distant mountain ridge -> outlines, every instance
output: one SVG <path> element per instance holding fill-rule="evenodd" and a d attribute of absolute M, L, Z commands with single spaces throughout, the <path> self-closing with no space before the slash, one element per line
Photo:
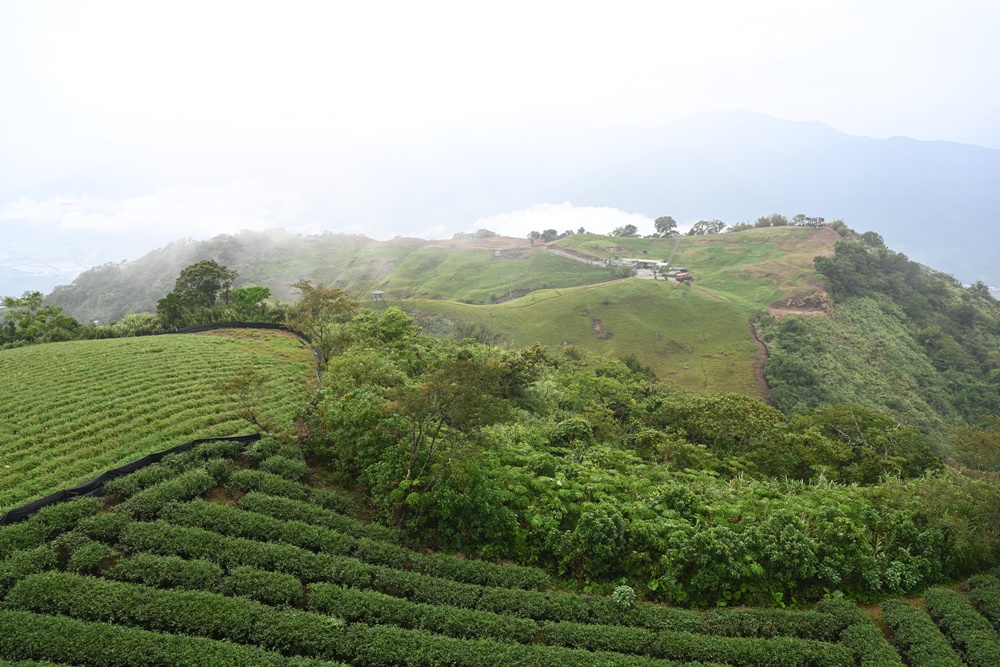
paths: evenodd
<path fill-rule="evenodd" d="M 670 215 L 683 223 L 716 218 L 733 223 L 773 213 L 841 218 L 858 231 L 873 230 L 883 235 L 887 243 L 915 260 L 952 274 L 969 285 L 977 280 L 1000 288 L 1000 269 L 992 255 L 1000 239 L 1000 150 L 942 141 L 919 141 L 900 137 L 877 139 L 848 135 L 821 123 L 786 121 L 747 111 L 706 113 L 657 128 L 618 127 L 593 130 L 565 127 L 520 129 L 498 134 L 456 127 L 403 154 L 374 155 L 356 166 L 356 188 L 340 188 L 334 183 L 312 204 L 316 218 L 361 225 L 376 237 L 390 229 L 404 236 L 420 235 L 418 230 L 437 229 L 442 236 L 476 227 L 478 219 L 524 209 L 546 202 L 615 208 L 648 216 Z M 134 238 L 119 234 L 122 251 L 114 257 L 136 256 Z M 61 241 L 82 249 L 88 241 L 79 235 L 46 239 L 56 247 Z M 9 293 L 18 293 L 24 281 L 10 279 Z M 43 290 L 55 282 L 50 276 L 38 279 Z"/>
<path fill-rule="evenodd" d="M 1000 271 L 991 250 L 1000 244 L 1000 151 L 949 142 L 927 142 L 904 138 L 876 139 L 847 135 L 819 123 L 795 123 L 748 112 L 700 115 L 651 132 L 647 153 L 596 170 L 551 189 L 549 199 L 568 199 L 579 205 L 615 206 L 654 215 L 669 214 L 680 220 L 719 218 L 731 223 L 774 212 L 841 218 L 857 231 L 873 230 L 883 235 L 889 245 L 919 261 L 953 274 L 968 284 L 977 280 L 1000 287 Z"/>

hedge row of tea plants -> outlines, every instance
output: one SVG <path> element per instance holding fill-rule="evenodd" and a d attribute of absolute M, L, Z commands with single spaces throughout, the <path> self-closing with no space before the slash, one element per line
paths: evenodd
<path fill-rule="evenodd" d="M 369 524 L 344 515 L 328 501 L 324 502 L 327 496 L 339 497 L 333 493 L 319 494 L 314 490 L 309 496 L 309 503 L 255 491 L 248 492 L 238 503 L 241 508 L 267 515 L 277 519 L 289 521 L 296 520 L 325 527 L 358 538 L 366 538 L 396 543 L 404 542 L 404 535 L 402 531 L 377 524 Z"/>
<path fill-rule="evenodd" d="M 160 516 L 171 524 L 202 528 L 222 534 L 261 541 L 288 543 L 314 551 L 335 555 L 352 556 L 363 562 L 399 569 L 405 569 L 466 583 L 509 588 L 545 590 L 549 583 L 548 577 L 538 569 L 516 566 L 503 566 L 481 561 L 462 560 L 448 555 L 424 555 L 388 542 L 366 538 L 356 538 L 331 529 L 296 520 L 279 520 L 264 514 L 203 501 L 172 505 L 161 508 Z"/>
<path fill-rule="evenodd" d="M 225 665 L 229 667 L 347 667 L 341 663 L 297 657 L 290 658 L 255 647 L 191 636 L 168 634 L 98 622 L 86 622 L 62 616 L 51 616 L 0 608 L 0 657 L 10 660 L 50 661 L 101 667 L 136 667 L 170 665 Z"/>
<path fill-rule="evenodd" d="M 253 601 L 200 591 L 163 590 L 58 572 L 49 572 L 24 578 L 6 595 L 5 604 L 8 609 L 69 617 L 78 621 L 99 622 L 154 631 L 173 632 L 247 645 L 288 655 L 306 655 L 325 659 L 354 658 L 351 646 L 361 644 L 371 651 L 371 628 L 359 623 L 346 628 L 341 619 L 304 611 L 275 609 Z M 613 657 L 614 665 L 655 665 L 638 657 L 609 654 L 603 655 L 554 647 L 505 644 L 479 639 L 460 641 L 421 631 L 400 630 L 396 637 L 413 648 L 413 655 L 383 658 L 378 664 L 414 664 L 414 655 L 435 654 L 443 658 L 427 664 L 504 665 L 538 664 L 570 665 L 605 664 Z"/>
<path fill-rule="evenodd" d="M 1000 664 L 1000 640 L 989 621 L 977 612 L 960 593 L 946 588 L 932 588 L 923 595 L 924 603 L 930 616 L 945 635 L 949 637 L 953 646 L 960 651 L 966 664 L 972 667 L 995 667 Z"/>
<path fill-rule="evenodd" d="M 41 546 L 57 535 L 71 529 L 83 518 L 100 512 L 101 500 L 94 498 L 84 497 L 44 507 L 24 521 L 0 527 L 0 555 L 17 550 Z"/>
<path fill-rule="evenodd" d="M 786 632 L 808 639 L 831 641 L 846 627 L 857 622 L 853 617 L 845 621 L 832 614 L 805 614 L 803 623 L 791 623 L 792 612 L 782 613 L 777 610 L 750 610 L 703 615 L 695 612 L 639 603 L 629 610 L 619 609 L 609 598 L 580 596 L 566 593 L 531 591 L 469 585 L 416 573 L 363 564 L 355 559 L 314 553 L 294 546 L 251 541 L 243 538 L 225 537 L 211 531 L 172 525 L 163 521 L 129 524 L 122 533 L 121 546 L 128 553 L 150 552 L 158 555 L 210 560 L 228 569 L 245 566 L 261 569 L 273 569 L 296 576 L 305 583 L 332 583 L 344 587 L 373 591 L 416 602 L 472 609 L 542 621 L 566 621 L 642 627 L 697 633 L 725 626 L 727 634 L 754 633 L 763 625 L 784 622 Z M 727 626 L 720 618 L 726 613 L 735 613 L 734 622 Z"/>
<path fill-rule="evenodd" d="M 888 600 L 881 605 L 883 617 L 886 624 L 892 631 L 894 643 L 906 657 L 911 667 L 964 667 L 964 662 L 952 647 L 948 639 L 924 612 L 903 600 Z"/>
<path fill-rule="evenodd" d="M 970 585 L 969 598 L 974 604 L 980 613 L 990 621 L 996 631 L 1000 632 L 1000 580 L 996 576 L 987 574 L 974 577 L 970 579 Z"/>

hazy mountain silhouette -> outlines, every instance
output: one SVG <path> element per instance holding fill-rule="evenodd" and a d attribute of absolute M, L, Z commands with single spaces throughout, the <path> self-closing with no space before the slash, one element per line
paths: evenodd
<path fill-rule="evenodd" d="M 875 230 L 884 236 L 889 246 L 937 269 L 952 273 L 966 282 L 980 280 L 1000 286 L 1000 270 L 993 255 L 1000 242 L 1000 151 L 950 142 L 925 142 L 905 138 L 875 139 L 847 135 L 820 123 L 785 121 L 750 112 L 728 112 L 699 115 L 647 133 L 645 153 L 604 166 L 548 189 L 547 200 L 570 200 L 579 205 L 614 206 L 654 216 L 668 214 L 679 220 L 719 218 L 731 223 L 775 212 L 841 218 L 857 231 Z"/>

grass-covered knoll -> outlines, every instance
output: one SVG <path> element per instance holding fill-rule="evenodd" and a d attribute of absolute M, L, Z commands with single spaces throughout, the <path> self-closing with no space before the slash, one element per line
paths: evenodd
<path fill-rule="evenodd" d="M 694 285 L 702 287 L 725 298 L 756 309 L 764 308 L 783 297 L 817 290 L 820 286 L 813 264 L 814 256 L 832 254 L 835 241 L 840 238 L 836 232 L 829 228 L 771 227 L 717 235 L 684 236 L 679 238 L 654 239 L 609 237 L 590 234 L 573 235 L 559 241 L 557 245 L 606 259 L 610 248 L 612 256 L 657 260 L 665 260 L 677 245 L 671 264 L 688 268 L 694 276 Z"/>
<path fill-rule="evenodd" d="M 493 306 L 473 306 L 449 302 L 410 300 L 405 305 L 415 314 L 434 314 L 481 326 L 516 348 L 537 342 L 555 349 L 569 344 L 591 352 L 619 356 L 632 356 L 676 387 L 699 392 L 732 391 L 758 397 L 764 395 L 754 376 L 755 347 L 747 322 L 753 313 L 746 306 L 717 298 L 701 290 L 676 283 L 645 280 L 619 280 L 605 285 L 554 290 L 539 290 L 516 300 Z"/>
<path fill-rule="evenodd" d="M 270 401 L 261 407 L 263 417 L 286 425 L 307 395 L 306 386 L 316 360 L 297 337 L 272 331 L 224 330 L 208 334 L 164 336 L 57 343 L 0 351 L 0 476 L 0 512 L 94 477 L 103 471 L 152 452 L 160 451 L 196 438 L 241 434 L 248 426 L 237 417 L 236 404 L 219 387 L 245 368 L 254 368 L 269 378 L 265 386 Z"/>
<path fill-rule="evenodd" d="M 499 253 L 489 250 L 471 250 L 434 247 L 425 247 L 413 251 L 380 281 L 373 283 L 374 287 L 385 291 L 388 297 L 442 299 L 480 304 L 506 300 L 512 295 L 548 288 L 561 288 L 603 281 L 609 278 L 608 270 L 555 255 L 540 249 L 522 248 Z"/>
<path fill-rule="evenodd" d="M 836 231 L 778 226 L 729 234 L 661 239 L 621 238 L 579 233 L 562 239 L 555 245 L 604 259 L 610 256 L 665 260 L 677 245 L 672 265 L 689 267 L 695 277 L 692 286 L 648 280 L 615 281 L 601 286 L 539 290 L 509 302 L 486 308 L 416 299 L 406 301 L 407 310 L 418 315 L 433 314 L 474 325 L 517 347 L 537 342 L 552 347 L 572 344 L 588 351 L 635 358 L 675 386 L 696 392 L 732 391 L 763 398 L 765 390 L 755 373 L 755 365 L 761 363 L 748 321 L 773 304 L 780 306 L 783 299 L 816 294 L 822 289 L 812 262 L 815 256 L 832 254 Z"/>
<path fill-rule="evenodd" d="M 866 616 L 844 600 L 829 600 L 812 609 L 797 611 L 754 609 L 693 612 L 636 601 L 624 594 L 585 596 L 551 590 L 542 571 L 405 549 L 392 540 L 344 541 L 347 534 L 290 519 L 279 522 L 257 510 L 279 505 L 301 517 L 328 515 L 364 525 L 340 514 L 349 505 L 330 492 L 303 485 L 287 461 L 302 461 L 295 449 L 266 439 L 244 450 L 234 443 L 211 443 L 116 481 L 104 500 L 82 499 L 47 508 L 21 524 L 0 528 L 0 631 L 0 661 L 45 661 L 96 665 L 213 664 L 315 666 L 455 665 L 508 667 L 512 665 L 746 667 L 762 664 L 793 667 L 899 666 L 903 663 Z M 232 485 L 238 470 L 260 473 L 259 482 L 269 490 L 297 496 L 300 500 L 254 491 L 248 495 Z M 161 511 L 137 516 L 135 498 L 159 498 Z M 213 486 L 207 491 L 176 484 L 181 477 L 210 477 Z M 265 471 L 283 468 L 285 476 Z"/>

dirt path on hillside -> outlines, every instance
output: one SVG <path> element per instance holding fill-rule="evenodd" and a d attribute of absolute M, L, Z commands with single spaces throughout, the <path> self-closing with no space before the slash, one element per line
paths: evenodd
<path fill-rule="evenodd" d="M 602 267 L 606 265 L 605 261 L 599 258 L 584 253 L 553 247 L 544 248 L 550 253 L 572 260 L 590 265 Z"/>
<path fill-rule="evenodd" d="M 767 403 L 771 404 L 770 393 L 770 389 L 764 373 L 764 368 L 769 357 L 769 354 L 766 346 L 759 337 L 756 326 L 756 317 L 748 319 L 749 330 L 757 348 L 754 358 L 753 369 L 756 384 L 760 389 Z"/>

